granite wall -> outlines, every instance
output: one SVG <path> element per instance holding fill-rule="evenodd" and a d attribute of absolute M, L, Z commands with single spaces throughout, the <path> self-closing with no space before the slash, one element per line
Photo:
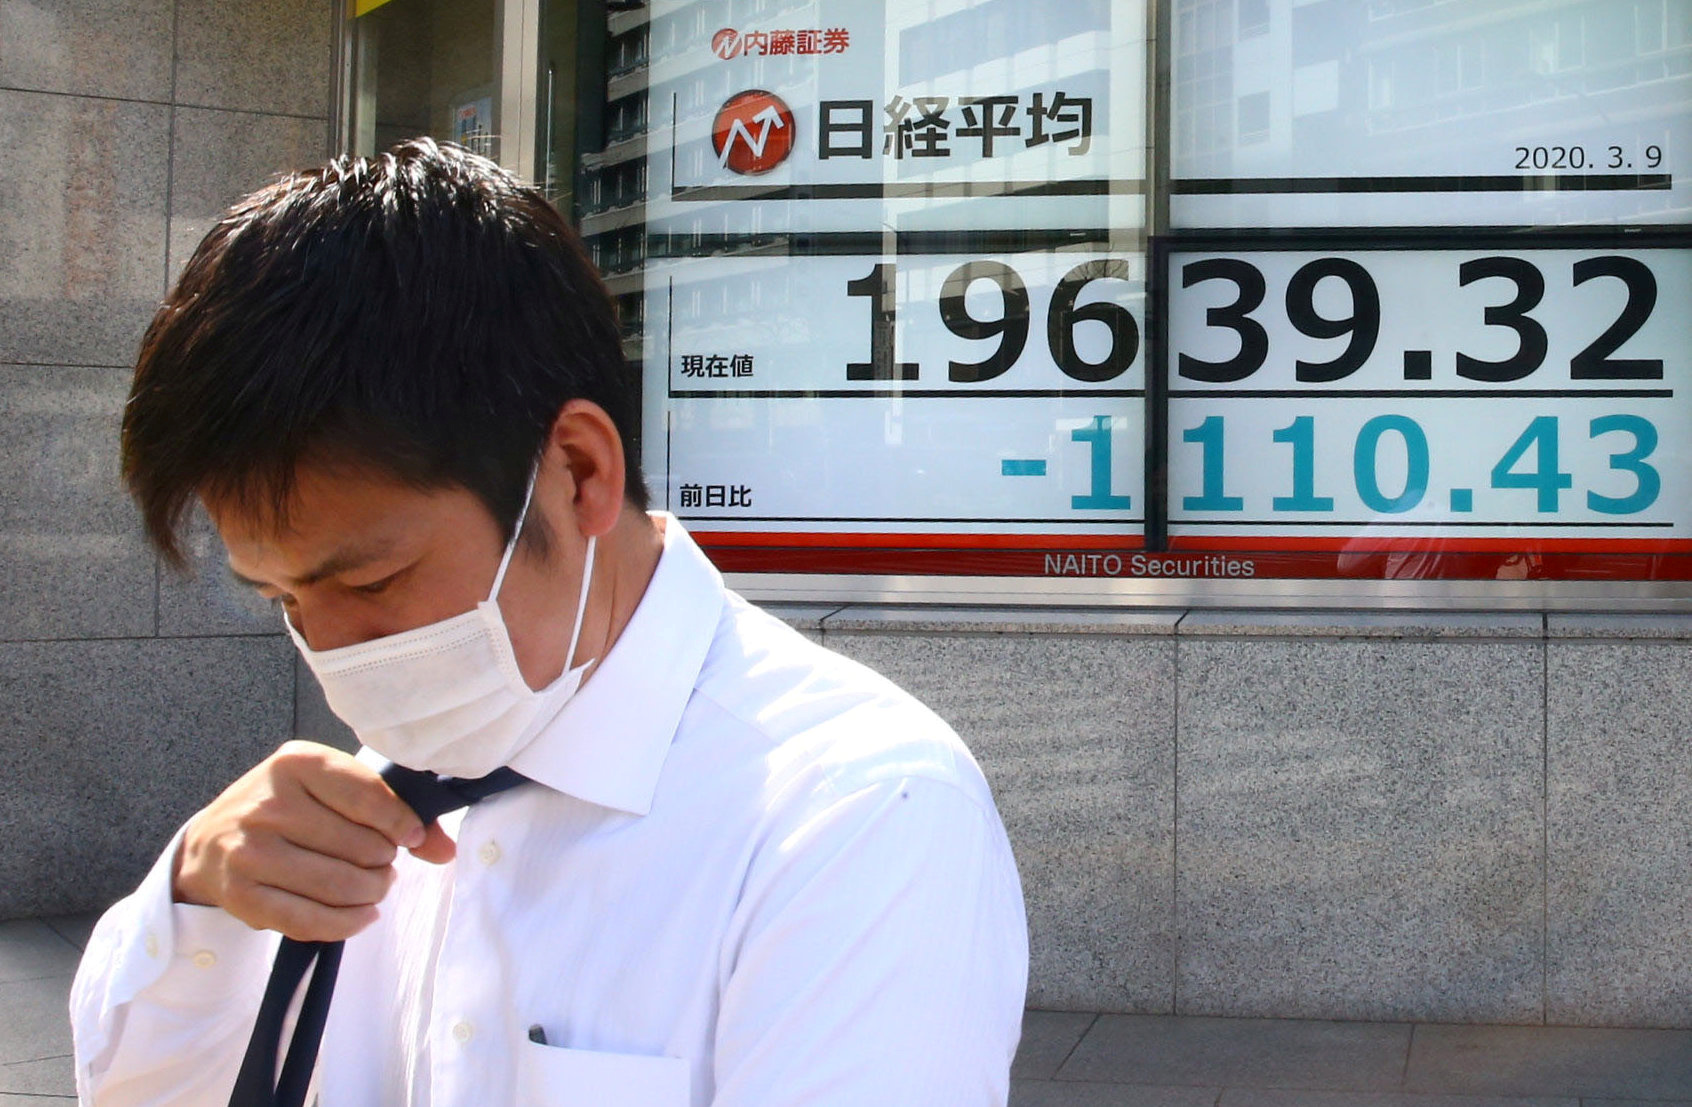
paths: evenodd
<path fill-rule="evenodd" d="M 321 161 L 328 150 L 335 3 L 316 0 L 0 0 L 0 321 L 0 765 L 0 918 L 86 909 L 125 891 L 177 824 L 237 771 L 299 728 L 321 730 L 310 695 L 297 704 L 296 659 L 271 614 L 231 587 L 202 533 L 195 549 L 207 568 L 188 581 L 162 571 L 144 541 L 118 478 L 116 433 L 138 340 L 168 282 L 222 207 L 278 171 Z"/>
<path fill-rule="evenodd" d="M 1692 700 L 1692 619 L 1680 617 L 1225 612 L 1041 612 L 789 607 L 781 613 L 828 645 L 884 671 L 934 706 L 969 742 L 993 784 L 1022 869 L 1033 945 L 1030 1003 L 1039 1008 L 1195 1015 L 1692 1027 Z"/>

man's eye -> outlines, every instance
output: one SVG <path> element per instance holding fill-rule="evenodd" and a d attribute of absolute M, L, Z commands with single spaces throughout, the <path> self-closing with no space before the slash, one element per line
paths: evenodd
<path fill-rule="evenodd" d="M 379 594 L 386 590 L 399 574 L 395 574 L 385 578 L 362 585 L 352 586 L 352 591 L 367 595 Z"/>

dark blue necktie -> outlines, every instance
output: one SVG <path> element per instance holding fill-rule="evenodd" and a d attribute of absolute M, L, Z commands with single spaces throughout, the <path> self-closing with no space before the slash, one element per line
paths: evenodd
<path fill-rule="evenodd" d="M 302 1107 L 310 1084 L 328 1014 L 343 949 L 343 942 L 305 942 L 282 938 L 250 1041 L 229 1102 L 230 1107 Z M 380 772 L 384 782 L 428 824 L 439 817 L 526 782 L 526 777 L 506 767 L 478 779 L 451 778 L 390 764 Z M 315 964 L 280 1074 L 276 1066 L 287 1009 L 306 974 Z"/>

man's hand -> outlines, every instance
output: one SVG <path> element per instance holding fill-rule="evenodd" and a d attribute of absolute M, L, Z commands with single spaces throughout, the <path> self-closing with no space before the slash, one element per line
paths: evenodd
<path fill-rule="evenodd" d="M 393 864 L 399 847 L 426 861 L 442 864 L 455 856 L 455 846 L 436 823 L 425 828 L 413 811 L 388 788 L 375 771 L 342 751 L 308 742 L 290 741 L 248 772 L 190 820 L 175 862 L 173 894 L 176 901 L 220 907 L 254 928 L 273 929 L 298 940 L 337 941 L 361 931 L 377 918 L 377 906 L 395 879 Z"/>

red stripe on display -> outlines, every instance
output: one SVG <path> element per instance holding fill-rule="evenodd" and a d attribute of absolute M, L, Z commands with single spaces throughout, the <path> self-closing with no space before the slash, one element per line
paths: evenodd
<path fill-rule="evenodd" d="M 1668 544 L 1643 542 L 1627 551 L 1541 547 L 1528 553 L 1513 545 L 1481 552 L 1404 545 L 1399 548 L 1184 550 L 1152 553 L 1131 549 L 976 549 L 730 545 L 701 541 L 708 555 L 724 572 L 920 576 L 962 576 L 1113 580 L 1144 579 L 1226 580 L 1273 579 L 1358 579 L 1633 581 L 1692 580 L 1692 554 L 1682 542 L 1671 552 L 1640 548 Z"/>
<path fill-rule="evenodd" d="M 691 531 L 693 537 L 702 547 L 855 548 L 922 549 L 990 549 L 1051 550 L 1092 549 L 1120 551 L 1141 548 L 1141 538 L 1136 535 L 1113 536 L 1107 535 L 1061 536 L 1015 534 L 824 533 L 794 532 L 740 533 Z"/>
<path fill-rule="evenodd" d="M 1175 536 L 1169 539 L 1170 549 L 1181 551 L 1405 551 L 1446 552 L 1663 554 L 1692 553 L 1692 540 L 1545 538 L 1534 540 L 1504 538 L 1408 536 L 1398 537 L 1375 535 L 1343 537 L 1312 536 L 1274 537 Z"/>

